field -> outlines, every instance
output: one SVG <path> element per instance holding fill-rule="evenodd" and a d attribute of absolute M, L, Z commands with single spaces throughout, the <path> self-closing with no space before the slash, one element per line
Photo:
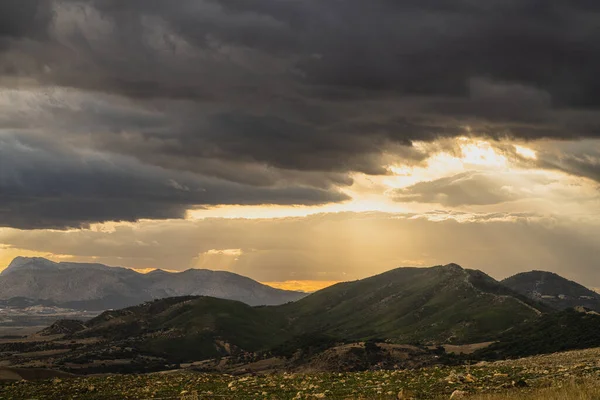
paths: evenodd
<path fill-rule="evenodd" d="M 223 374 L 208 374 L 189 371 L 179 371 L 141 375 L 118 375 L 77 378 L 56 378 L 44 381 L 22 381 L 7 383 L 0 387 L 0 399 L 12 400 L 27 399 L 79 399 L 83 400 L 100 399 L 163 399 L 315 399 L 320 398 L 343 399 L 446 399 L 456 392 L 475 399 L 567 399 L 571 398 L 594 399 L 593 394 L 598 392 L 598 387 L 593 381 L 600 379 L 600 349 L 589 349 L 514 360 L 455 367 L 441 366 L 409 370 L 377 371 L 354 373 L 290 374 L 232 376 Z M 584 393 L 579 397 L 564 397 L 566 389 L 570 393 Z M 591 394 L 585 398 L 586 391 Z"/>

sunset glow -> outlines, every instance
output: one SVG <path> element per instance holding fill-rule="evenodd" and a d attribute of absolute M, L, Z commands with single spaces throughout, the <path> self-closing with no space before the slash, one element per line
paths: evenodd
<path fill-rule="evenodd" d="M 308 280 L 304 281 L 295 281 L 291 281 L 275 282 L 262 282 L 265 284 L 272 287 L 285 290 L 299 291 L 309 293 L 331 286 L 340 282 L 334 281 L 312 281 Z"/>

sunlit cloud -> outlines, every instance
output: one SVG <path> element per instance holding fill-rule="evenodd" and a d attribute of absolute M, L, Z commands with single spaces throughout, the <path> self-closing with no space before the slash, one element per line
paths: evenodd
<path fill-rule="evenodd" d="M 507 158 L 495 151 L 495 150 L 489 142 L 482 140 L 472 140 L 464 137 L 458 139 L 460 148 L 462 153 L 461 161 L 466 165 L 490 167 L 502 168 L 507 166 L 508 162 Z"/>
<path fill-rule="evenodd" d="M 535 150 L 525 147 L 518 145 L 514 145 L 516 153 L 521 156 L 527 159 L 536 160 L 537 158 L 537 153 Z"/>
<path fill-rule="evenodd" d="M 496 142 L 475 138 L 462 137 L 455 140 L 444 140 L 434 144 L 421 142 L 414 143 L 419 151 L 431 153 L 422 163 L 404 163 L 392 164 L 387 167 L 388 175 L 370 175 L 355 173 L 351 175 L 353 185 L 339 188 L 351 200 L 317 206 L 280 206 L 272 205 L 240 206 L 236 205 L 209 207 L 188 211 L 188 219 L 218 218 L 247 218 L 252 219 L 302 217 L 324 213 L 379 211 L 393 213 L 425 213 L 431 210 L 432 197 L 398 197 L 400 190 L 412 192 L 416 187 L 428 185 L 432 196 L 436 195 L 440 206 L 448 209 L 469 210 L 480 212 L 528 212 L 570 214 L 590 210 L 600 201 L 596 184 L 563 171 L 540 168 L 523 162 L 538 162 L 538 150 L 508 141 Z M 451 186 L 444 187 L 438 186 L 446 179 Z"/>
<path fill-rule="evenodd" d="M 245 252 L 241 249 L 237 248 L 238 249 L 210 249 L 197 255 L 192 261 L 192 268 L 200 269 L 223 270 L 228 271 L 232 269 L 233 266 Z"/>

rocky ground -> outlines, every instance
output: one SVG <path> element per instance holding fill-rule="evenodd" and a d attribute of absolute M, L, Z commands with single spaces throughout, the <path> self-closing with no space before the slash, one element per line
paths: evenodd
<path fill-rule="evenodd" d="M 600 349 L 590 349 L 514 360 L 455 367 L 443 366 L 404 370 L 360 372 L 356 373 L 286 374 L 234 376 L 223 374 L 211 374 L 181 371 L 140 375 L 118 375 L 77 378 L 56 378 L 44 381 L 22 381 L 3 384 L 0 388 L 0 399 L 12 400 L 27 399 L 164 399 L 182 399 L 186 400 L 205 399 L 314 399 L 322 398 L 341 399 L 436 399 L 468 397 L 489 398 L 479 396 L 502 396 L 497 398 L 512 398 L 518 396 L 525 398 L 536 391 L 557 388 L 578 380 L 600 380 Z"/>

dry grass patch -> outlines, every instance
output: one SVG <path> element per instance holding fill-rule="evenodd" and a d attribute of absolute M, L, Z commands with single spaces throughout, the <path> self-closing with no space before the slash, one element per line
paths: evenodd
<path fill-rule="evenodd" d="M 539 389 L 534 391 L 523 392 L 513 391 L 508 391 L 505 393 L 482 395 L 473 396 L 468 398 L 474 400 L 596 400 L 600 399 L 600 380 L 596 379 L 587 379 L 585 380 L 558 382 L 556 387 Z"/>

